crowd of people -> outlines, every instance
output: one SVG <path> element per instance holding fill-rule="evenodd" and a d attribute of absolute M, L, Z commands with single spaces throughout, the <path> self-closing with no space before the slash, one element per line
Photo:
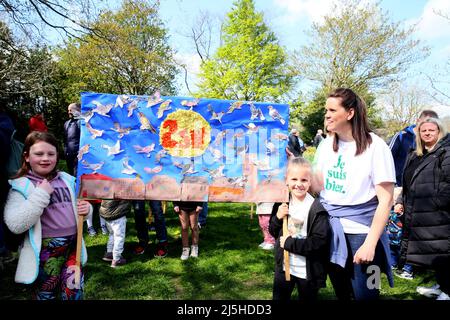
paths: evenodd
<path fill-rule="evenodd" d="M 312 164 L 302 157 L 306 149 L 297 129 L 292 129 L 286 150 L 288 161 L 286 172 L 286 185 L 289 190 L 289 200 L 285 203 L 257 202 L 256 211 L 263 238 L 260 248 L 274 251 L 273 300 L 289 300 L 296 287 L 299 300 L 317 300 L 320 289 L 326 286 L 328 276 L 338 300 L 372 300 L 380 297 L 379 283 L 369 281 L 374 269 L 386 274 L 390 286 L 394 286 L 394 274 L 407 280 L 422 270 L 432 270 L 437 284 L 430 287 L 417 287 L 417 293 L 440 300 L 450 300 L 450 158 L 450 137 L 434 111 L 424 110 L 415 124 L 394 135 L 389 145 L 370 130 L 365 102 L 350 88 L 338 88 L 328 95 L 325 107 L 325 138 L 320 128 L 312 143 L 317 149 Z M 81 299 L 83 295 L 83 266 L 87 260 L 87 252 L 83 240 L 80 266 L 81 287 L 66 286 L 69 273 L 75 263 L 76 241 L 80 221 L 88 220 L 88 234 L 94 237 L 93 215 L 98 214 L 103 233 L 109 235 L 103 260 L 109 262 L 114 269 L 127 263 L 123 255 L 128 216 L 133 209 L 138 239 L 133 251 L 137 256 L 149 250 L 149 227 L 147 220 L 146 200 L 102 200 L 92 203 L 76 198 L 74 191 L 80 132 L 80 104 L 72 104 L 68 106 L 69 119 L 65 124 L 64 154 L 69 173 L 56 170 L 59 158 L 58 142 L 45 126 L 37 126 L 34 118 L 32 130 L 25 139 L 21 165 L 13 177 L 1 171 L 1 207 L 3 226 L 0 230 L 0 249 L 3 257 L 8 250 L 4 240 L 5 230 L 22 236 L 15 279 L 19 283 L 33 284 L 35 299 Z M 199 258 L 199 230 L 206 225 L 207 203 L 195 202 L 174 202 L 173 207 L 180 220 L 182 245 L 180 259 Z M 162 258 L 168 255 L 168 241 L 162 201 L 148 201 L 157 240 L 154 256 Z M 14 127 L 0 111 L 1 141 L 3 150 L 9 150 Z M 7 152 L 0 158 L 3 169 L 8 159 Z M 48 273 L 50 263 L 58 272 Z"/>

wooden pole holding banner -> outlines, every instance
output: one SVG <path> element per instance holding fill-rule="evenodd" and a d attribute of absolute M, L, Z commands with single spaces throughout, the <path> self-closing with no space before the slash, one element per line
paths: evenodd
<path fill-rule="evenodd" d="M 290 281 L 290 271 L 289 256 L 289 252 L 286 250 L 284 250 L 284 257 L 285 273 L 285 277 L 286 281 Z M 283 237 L 287 237 L 288 235 L 288 231 L 287 216 L 284 216 L 283 221 Z"/>
<path fill-rule="evenodd" d="M 162 201 L 162 206 L 163 214 L 167 213 L 166 212 L 167 201 Z"/>
<path fill-rule="evenodd" d="M 78 215 L 77 234 L 76 255 L 76 259 L 75 280 L 75 288 L 81 288 L 81 252 L 82 246 L 83 230 L 84 216 Z"/>
<path fill-rule="evenodd" d="M 251 206 L 250 219 L 253 219 L 254 203 L 251 203 Z"/>

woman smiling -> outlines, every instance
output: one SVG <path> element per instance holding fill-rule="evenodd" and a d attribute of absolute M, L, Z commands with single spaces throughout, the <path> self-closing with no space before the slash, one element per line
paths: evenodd
<path fill-rule="evenodd" d="M 370 300 L 379 298 L 379 285 L 369 285 L 371 270 L 383 271 L 388 275 L 389 283 L 393 285 L 392 274 L 388 261 L 390 253 L 386 234 L 384 230 L 392 202 L 395 173 L 392 155 L 386 143 L 371 131 L 368 124 L 366 104 L 356 93 L 347 88 L 338 88 L 329 94 L 325 106 L 326 111 L 325 120 L 326 129 L 331 135 L 322 141 L 316 153 L 314 163 L 320 187 L 320 201 L 329 214 L 332 233 L 330 265 L 330 278 L 338 299 L 345 300 L 353 298 L 357 300 Z"/>
<path fill-rule="evenodd" d="M 440 300 L 449 300 L 450 286 L 450 202 L 450 137 L 445 128 L 437 118 L 427 118 L 418 125 L 416 139 L 416 150 L 410 153 L 406 161 L 403 177 L 403 195 L 404 227 L 401 251 L 400 264 L 406 263 L 435 270 L 438 284 L 430 288 L 422 287 L 417 288 L 418 292 L 429 297 L 436 297 Z"/>

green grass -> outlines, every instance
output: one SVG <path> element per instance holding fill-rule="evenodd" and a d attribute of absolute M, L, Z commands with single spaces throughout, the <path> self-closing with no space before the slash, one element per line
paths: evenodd
<path fill-rule="evenodd" d="M 101 235 L 94 237 L 85 236 L 89 258 L 85 271 L 85 299 L 107 300 L 112 299 L 139 300 L 139 299 L 170 300 L 190 299 L 195 300 L 250 299 L 271 299 L 274 261 L 272 252 L 258 249 L 258 244 L 263 240 L 258 224 L 257 216 L 250 217 L 250 204 L 210 203 L 207 227 L 200 231 L 199 258 L 180 261 L 181 249 L 180 224 L 170 204 L 167 208 L 166 219 L 169 241 L 169 255 L 163 259 L 153 258 L 153 251 L 155 244 L 155 232 L 149 232 L 152 242 L 149 249 L 144 255 L 134 256 L 131 249 L 137 240 L 132 213 L 128 218 L 126 241 L 124 255 L 129 263 L 116 269 L 110 268 L 109 263 L 101 260 L 106 247 L 107 236 Z M 417 285 L 421 285 L 425 278 L 422 274 L 411 280 L 395 279 L 395 287 L 390 289 L 383 275 L 381 289 L 382 299 L 423 299 L 414 292 Z M 29 286 L 15 284 L 13 280 L 15 268 L 15 263 L 7 264 L 0 281 L 0 300 L 13 299 L 29 299 L 31 295 Z M 320 291 L 320 299 L 335 299 L 333 290 L 329 282 L 326 288 Z M 98 216 L 93 223 L 98 227 Z"/>

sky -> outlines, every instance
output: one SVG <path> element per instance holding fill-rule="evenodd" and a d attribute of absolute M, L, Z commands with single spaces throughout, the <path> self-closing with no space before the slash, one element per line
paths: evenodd
<path fill-rule="evenodd" d="M 415 37 L 430 48 L 430 56 L 411 70 L 408 83 L 427 87 L 427 82 L 421 73 L 425 72 L 433 75 L 442 69 L 443 64 L 450 59 L 450 21 L 439 16 L 436 12 L 445 12 L 450 13 L 450 1 L 446 0 L 384 0 L 380 3 L 383 10 L 387 11 L 393 22 L 399 22 L 406 27 L 417 23 Z M 310 29 L 312 22 L 320 22 L 324 15 L 329 14 L 334 0 L 255 0 L 256 11 L 263 13 L 265 21 L 278 38 L 281 44 L 290 52 L 300 49 L 309 40 L 305 32 Z M 216 19 L 222 19 L 232 8 L 233 0 L 222 0 L 218 1 L 204 0 L 161 0 L 160 11 L 160 16 L 169 30 L 171 46 L 177 51 L 177 58 L 188 65 L 189 75 L 189 87 L 193 89 L 197 80 L 196 75 L 199 69 L 200 60 L 195 51 L 191 41 L 185 35 L 190 29 L 200 12 L 206 12 Z M 179 88 L 181 95 L 190 95 L 181 80 Z M 440 111 L 450 114 L 450 107 L 436 107 Z"/>
<path fill-rule="evenodd" d="M 431 86 L 424 73 L 435 77 L 443 70 L 443 66 L 450 61 L 450 21 L 439 16 L 436 12 L 447 13 L 450 18 L 450 0 L 380 0 L 381 9 L 385 10 L 393 22 L 398 22 L 406 28 L 417 23 L 416 31 L 414 37 L 430 48 L 430 56 L 426 59 L 412 68 L 407 76 L 407 86 L 422 87 L 426 90 Z M 195 51 L 193 41 L 186 36 L 202 12 L 214 19 L 215 25 L 219 26 L 228 12 L 231 11 L 234 0 L 160 0 L 160 16 L 169 32 L 169 43 L 176 52 L 176 59 L 187 65 L 188 73 L 188 84 L 191 91 L 195 91 L 198 80 L 196 75 L 199 71 L 200 59 Z M 280 43 L 289 53 L 299 49 L 310 40 L 305 32 L 310 30 L 312 22 L 321 22 L 323 16 L 330 13 L 334 0 L 254 0 L 257 11 L 263 13 L 265 22 L 276 35 Z M 191 95 L 184 82 L 184 74 L 181 74 L 177 80 L 179 90 L 178 95 L 183 96 Z M 304 80 L 300 84 L 300 89 L 307 94 L 313 92 L 314 85 Z M 450 106 L 439 106 L 435 101 L 433 108 L 440 113 L 450 116 Z M 121 0 L 103 1 L 109 8 L 113 9 L 120 6 Z M 449 83 L 448 91 L 450 95 L 450 75 L 445 75 L 442 79 Z M 213 39 L 218 44 L 218 31 Z M 361 0 L 372 3 L 378 0 Z M 215 51 L 213 47 L 211 54 Z"/>

